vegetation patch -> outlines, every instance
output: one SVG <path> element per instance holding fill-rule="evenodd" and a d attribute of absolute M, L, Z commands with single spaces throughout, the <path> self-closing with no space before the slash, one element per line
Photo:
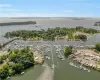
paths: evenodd
<path fill-rule="evenodd" d="M 72 39 L 72 40 L 76 38 L 81 39 L 86 39 L 87 34 L 86 36 L 84 35 L 78 35 L 77 37 L 73 36 L 76 32 L 80 32 L 90 34 L 95 34 L 100 32 L 99 30 L 97 30 L 90 28 L 86 28 L 79 26 L 80 27 L 72 28 L 67 28 L 63 27 L 63 28 L 58 27 L 54 28 L 49 28 L 46 30 L 43 29 L 39 30 L 22 30 L 10 32 L 7 32 L 5 35 L 6 38 L 10 38 L 8 37 L 13 38 L 17 37 L 21 39 L 25 39 L 26 41 L 26 39 L 33 40 L 38 40 L 42 39 L 47 40 L 55 40 L 55 38 L 59 38 L 57 39 L 61 38 L 65 38 L 65 40 L 67 35 L 67 39 Z"/>
<path fill-rule="evenodd" d="M 99 52 L 100 52 L 100 43 L 98 43 L 95 45 L 95 49 Z"/>
<path fill-rule="evenodd" d="M 65 47 L 64 49 L 64 53 L 65 57 L 67 57 L 72 54 L 73 54 L 72 50 L 72 46 L 68 46 L 70 47 Z"/>
<path fill-rule="evenodd" d="M 31 52 L 29 48 L 23 48 L 25 49 L 17 50 L 19 49 L 9 50 L 9 53 L 6 57 L 2 56 L 0 58 L 0 64 L 4 64 L 4 63 L 6 64 L 2 66 L 4 67 L 0 68 L 0 79 L 3 80 L 1 79 L 6 79 L 8 77 L 16 74 L 20 74 L 25 70 L 29 68 L 34 66 L 34 57 L 33 52 Z"/>

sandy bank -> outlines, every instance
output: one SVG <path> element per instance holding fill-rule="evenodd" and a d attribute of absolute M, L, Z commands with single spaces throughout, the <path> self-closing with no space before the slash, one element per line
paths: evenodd
<path fill-rule="evenodd" d="M 44 62 L 44 58 L 43 53 L 42 55 L 39 51 L 35 51 L 33 52 L 34 54 L 34 59 L 35 63 L 40 64 L 42 64 Z"/>

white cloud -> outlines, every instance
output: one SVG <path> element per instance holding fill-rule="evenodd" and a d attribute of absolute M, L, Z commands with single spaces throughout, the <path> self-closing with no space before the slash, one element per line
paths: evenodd
<path fill-rule="evenodd" d="M 22 10 L 10 8 L 0 8 L 0 12 L 21 12 Z"/>
<path fill-rule="evenodd" d="M 97 17 L 95 15 L 91 14 L 77 14 L 79 13 L 75 14 L 62 14 L 48 13 L 34 13 L 20 12 L 14 12 L 12 13 L 0 13 L 0 17 Z"/>
<path fill-rule="evenodd" d="M 31 12 L 33 13 L 21 12 L 12 12 L 10 13 L 0 13 L 0 17 L 58 17 L 62 15 L 62 14 L 49 13 L 35 13 Z"/>
<path fill-rule="evenodd" d="M 11 7 L 13 5 L 9 4 L 0 4 L 0 7 Z"/>
<path fill-rule="evenodd" d="M 70 13 L 75 12 L 71 10 L 66 10 L 63 12 Z"/>

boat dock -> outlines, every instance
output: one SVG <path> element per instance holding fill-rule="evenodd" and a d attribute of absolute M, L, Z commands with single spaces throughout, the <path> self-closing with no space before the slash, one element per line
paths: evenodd
<path fill-rule="evenodd" d="M 81 70 L 85 70 L 84 71 L 90 72 L 90 70 L 83 66 L 82 65 L 78 66 L 72 62 L 70 62 L 69 65 L 70 65 Z"/>

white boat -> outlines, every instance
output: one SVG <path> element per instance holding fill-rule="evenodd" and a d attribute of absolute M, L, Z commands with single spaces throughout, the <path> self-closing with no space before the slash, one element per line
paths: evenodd
<path fill-rule="evenodd" d="M 56 54 L 60 52 L 56 51 Z"/>
<path fill-rule="evenodd" d="M 60 60 L 66 60 L 64 58 Z"/>
<path fill-rule="evenodd" d="M 73 66 L 75 64 L 71 62 L 69 64 Z"/>
<path fill-rule="evenodd" d="M 24 74 L 24 72 L 21 72 L 21 74 Z"/>
<path fill-rule="evenodd" d="M 85 46 L 80 46 L 82 48 Z"/>
<path fill-rule="evenodd" d="M 48 59 L 50 59 L 50 57 L 48 56 L 45 57 Z"/>
<path fill-rule="evenodd" d="M 59 51 L 59 49 L 55 50 L 58 51 Z"/>
<path fill-rule="evenodd" d="M 63 58 L 59 55 L 58 54 L 58 58 L 62 59 Z"/>
<path fill-rule="evenodd" d="M 90 70 L 87 71 L 90 72 Z"/>
<path fill-rule="evenodd" d="M 52 63 L 52 69 L 56 68 L 55 67 L 54 63 L 53 65 Z"/>
<path fill-rule="evenodd" d="M 9 75 L 7 78 L 8 79 L 10 79 Z"/>

